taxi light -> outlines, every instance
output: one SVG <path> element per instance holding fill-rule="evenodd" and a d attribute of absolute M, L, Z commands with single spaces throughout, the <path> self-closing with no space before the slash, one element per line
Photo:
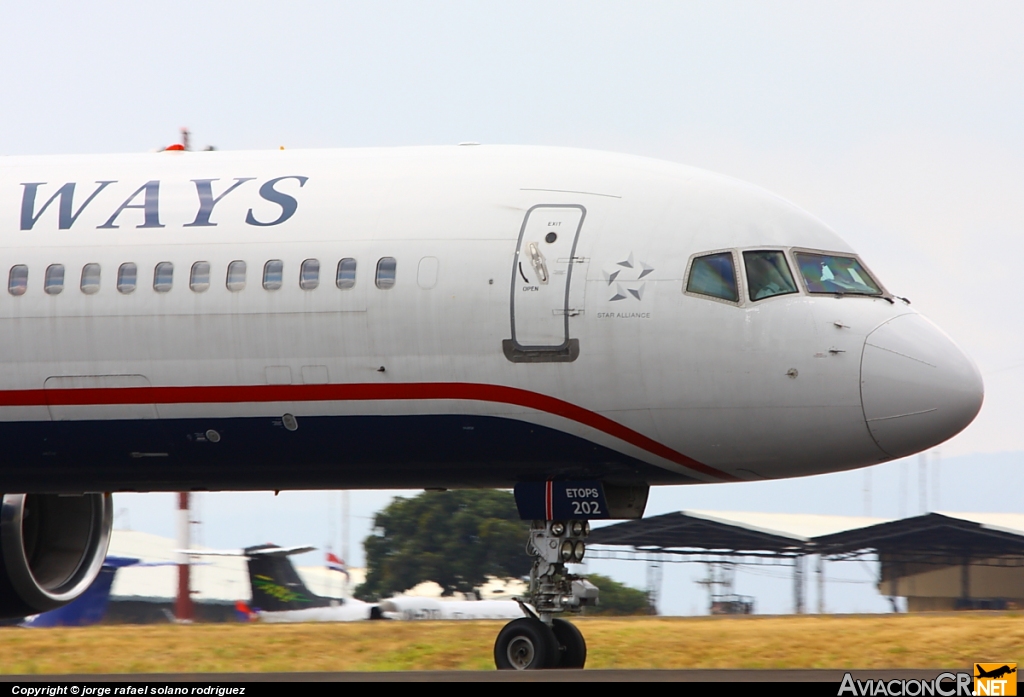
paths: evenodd
<path fill-rule="evenodd" d="M 551 533 L 556 536 L 560 536 L 564 534 L 565 530 L 565 525 L 561 522 L 554 522 L 551 526 Z"/>

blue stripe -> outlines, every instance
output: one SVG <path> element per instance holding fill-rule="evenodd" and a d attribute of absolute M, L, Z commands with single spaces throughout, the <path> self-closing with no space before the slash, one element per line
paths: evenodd
<path fill-rule="evenodd" d="M 673 484 L 693 483 L 697 480 L 659 468 L 574 435 L 514 419 L 486 416 L 420 415 L 412 416 L 365 416 L 299 417 L 297 431 L 286 430 L 280 418 L 253 418 L 0 423 L 0 492 L 61 492 L 139 490 L 269 490 L 273 489 L 483 487 L 510 488 L 519 482 L 552 479 L 600 479 L 624 483 Z M 207 438 L 207 431 L 216 431 L 217 441 Z"/>

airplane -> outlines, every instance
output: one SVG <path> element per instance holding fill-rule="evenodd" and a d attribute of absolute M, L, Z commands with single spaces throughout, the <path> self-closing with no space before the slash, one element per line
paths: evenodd
<path fill-rule="evenodd" d="M 0 160 L 0 285 L 0 351 L 0 493 L 0 616 L 23 616 L 65 605 L 83 592 L 99 571 L 109 538 L 112 491 L 137 491 L 499 487 L 514 489 L 521 518 L 533 521 L 527 548 L 533 562 L 526 616 L 506 624 L 494 644 L 497 668 L 584 667 L 586 642 L 567 617 L 594 600 L 595 589 L 565 567 L 583 558 L 588 520 L 642 517 L 650 486 L 781 479 L 869 466 L 932 448 L 967 427 L 981 408 L 984 390 L 978 368 L 951 338 L 891 290 L 835 231 L 796 206 L 755 186 L 684 165 L 583 149 L 467 144 L 456 146 L 243 152 L 168 152 L 95 156 L 6 157 Z"/>
<path fill-rule="evenodd" d="M 997 679 L 1009 674 L 1015 673 L 1017 671 L 1016 667 L 1012 668 L 1008 665 L 1004 665 L 990 671 L 986 671 L 976 664 L 977 675 L 974 677 L 983 678 L 990 678 Z"/>

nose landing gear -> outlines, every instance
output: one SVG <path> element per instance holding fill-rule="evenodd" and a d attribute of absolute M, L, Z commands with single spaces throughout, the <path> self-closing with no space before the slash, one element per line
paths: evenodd
<path fill-rule="evenodd" d="M 598 604 L 598 589 L 583 578 L 567 572 L 566 563 L 581 563 L 585 552 L 584 539 L 590 532 L 589 522 L 572 520 L 567 522 L 557 521 L 534 521 L 526 551 L 534 558 L 530 576 L 530 584 L 527 599 L 519 602 L 529 616 L 509 622 L 498 635 L 494 649 L 495 664 L 498 669 L 528 670 L 550 668 L 583 668 L 586 660 L 586 643 L 580 631 L 572 624 L 556 615 L 566 612 L 578 612 L 585 606 Z"/>

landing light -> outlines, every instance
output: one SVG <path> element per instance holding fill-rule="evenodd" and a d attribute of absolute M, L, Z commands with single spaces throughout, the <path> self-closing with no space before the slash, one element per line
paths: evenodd
<path fill-rule="evenodd" d="M 565 525 L 560 522 L 554 522 L 551 526 L 551 533 L 555 536 L 560 536 L 564 534 L 565 530 Z"/>
<path fill-rule="evenodd" d="M 584 521 L 572 521 L 571 526 L 572 535 L 575 537 L 581 537 L 584 533 Z"/>
<path fill-rule="evenodd" d="M 585 544 L 581 541 L 577 541 L 573 548 L 573 558 L 576 563 L 581 563 L 584 557 L 585 551 Z"/>
<path fill-rule="evenodd" d="M 572 560 L 574 556 L 574 543 L 570 540 L 566 540 L 561 544 L 560 554 L 563 562 L 568 562 Z"/>

